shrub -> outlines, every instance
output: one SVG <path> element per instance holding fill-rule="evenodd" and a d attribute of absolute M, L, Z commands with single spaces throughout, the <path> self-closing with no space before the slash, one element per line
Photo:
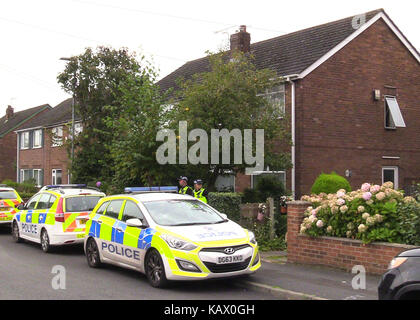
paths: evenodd
<path fill-rule="evenodd" d="M 311 189 L 311 194 L 315 194 L 328 193 L 326 194 L 336 193 L 338 190 L 343 189 L 350 193 L 351 187 L 347 179 L 333 172 L 330 174 L 321 174 L 315 181 Z"/>
<path fill-rule="evenodd" d="M 38 192 L 38 188 L 36 187 L 36 183 L 34 179 L 27 181 L 26 181 L 22 183 L 18 183 L 11 180 L 5 180 L 1 183 L 15 189 L 18 192 L 22 199 L 27 199 L 31 197 L 36 193 Z"/>
<path fill-rule="evenodd" d="M 208 204 L 216 209 L 220 212 L 226 214 L 230 220 L 234 221 L 239 223 L 240 219 L 240 208 L 242 193 L 224 193 L 210 192 L 208 196 Z"/>
<path fill-rule="evenodd" d="M 394 190 L 392 182 L 388 182 L 381 186 L 377 185 L 363 184 L 360 190 L 348 193 L 343 189 L 331 194 L 322 193 L 318 195 L 304 196 L 302 200 L 311 202 L 312 206 L 307 208 L 300 232 L 314 237 L 321 236 L 327 236 L 344 237 L 362 240 L 365 244 L 375 241 L 414 244 L 419 240 L 419 231 L 420 205 L 413 197 L 404 197 L 403 192 Z"/>

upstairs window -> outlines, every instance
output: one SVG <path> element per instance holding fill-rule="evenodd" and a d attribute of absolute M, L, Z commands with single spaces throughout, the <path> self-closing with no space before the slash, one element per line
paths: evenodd
<path fill-rule="evenodd" d="M 401 112 L 400 108 L 397 101 L 396 97 L 389 96 L 385 96 L 385 128 L 388 129 L 395 129 L 399 127 L 405 128 L 406 126 L 403 118 Z"/>
<path fill-rule="evenodd" d="M 52 129 L 52 147 L 61 146 L 63 145 L 63 128 L 61 125 L 60 127 L 56 127 Z"/>
<path fill-rule="evenodd" d="M 23 132 L 21 133 L 20 142 L 20 146 L 21 150 L 28 149 L 29 149 L 30 145 L 30 139 L 29 141 L 30 133 L 28 130 L 27 132 Z"/>
<path fill-rule="evenodd" d="M 284 84 L 281 84 L 274 86 L 266 90 L 261 96 L 264 96 L 274 107 L 275 111 L 279 118 L 283 118 L 285 111 L 285 86 Z"/>
<path fill-rule="evenodd" d="M 41 148 L 42 146 L 42 131 L 41 129 L 39 130 L 34 130 L 33 135 L 33 148 Z"/>

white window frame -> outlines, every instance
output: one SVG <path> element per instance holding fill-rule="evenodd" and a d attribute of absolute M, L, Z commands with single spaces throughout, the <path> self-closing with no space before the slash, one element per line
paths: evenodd
<path fill-rule="evenodd" d="M 61 173 L 61 181 L 62 179 L 61 185 L 63 182 L 63 170 L 61 169 L 52 169 L 52 185 L 56 185 L 58 184 L 57 181 L 57 171 L 60 171 Z"/>
<path fill-rule="evenodd" d="M 24 180 L 24 172 L 26 171 L 30 172 L 30 170 L 32 169 L 20 169 L 20 183 L 22 183 L 28 180 Z M 30 178 L 30 173 L 29 174 L 29 180 Z"/>
<path fill-rule="evenodd" d="M 384 180 L 384 171 L 387 170 L 393 170 L 394 172 L 394 189 L 396 189 L 396 191 L 399 187 L 399 170 L 398 166 L 384 166 L 386 167 L 382 167 L 382 185 L 385 181 Z"/>
<path fill-rule="evenodd" d="M 24 131 L 26 132 L 22 132 L 20 138 L 21 139 L 20 144 L 20 148 L 21 150 L 25 150 L 29 149 L 30 145 L 30 132 L 28 131 Z M 25 146 L 25 136 L 28 138 L 26 138 L 27 142 L 27 146 Z"/>
<path fill-rule="evenodd" d="M 402 115 L 396 96 L 386 95 L 384 97 L 384 123 L 385 129 L 390 129 L 395 130 L 399 127 L 404 128 L 406 127 L 405 122 Z M 397 112 L 396 116 L 403 122 L 397 125 L 396 125 L 392 110 L 389 106 L 387 99 L 394 99 L 398 110 L 394 110 L 394 112 Z M 388 126 L 387 123 L 387 113 L 389 113 L 390 121 L 392 122 L 393 126 Z"/>
<path fill-rule="evenodd" d="M 43 182 L 44 181 L 40 181 L 42 169 L 32 169 L 33 171 L 33 179 L 35 179 L 36 183 L 36 187 L 38 187 L 38 188 L 42 186 Z M 37 172 L 37 179 L 35 176 L 35 172 Z"/>
<path fill-rule="evenodd" d="M 279 115 L 278 118 L 281 119 L 283 118 L 282 114 L 285 114 L 286 110 L 286 88 L 285 83 L 281 83 L 279 84 L 271 87 L 265 90 L 266 91 L 262 94 L 258 94 L 257 96 L 263 96 L 269 100 L 271 101 L 270 96 L 281 93 L 283 94 L 282 104 L 283 105 L 279 106 L 279 110 L 278 110 L 281 115 Z M 278 90 L 275 89 L 278 88 Z"/>
<path fill-rule="evenodd" d="M 63 145 L 63 126 L 59 126 L 52 128 L 51 133 L 52 131 L 52 147 L 58 147 Z M 61 134 L 59 134 L 59 131 L 61 131 Z"/>
<path fill-rule="evenodd" d="M 74 130 L 75 136 L 76 138 L 83 130 L 83 126 L 81 122 L 76 122 L 74 126 Z M 69 131 L 69 137 L 71 140 L 73 139 L 72 134 L 72 127 L 70 124 Z"/>
<path fill-rule="evenodd" d="M 37 148 L 41 148 L 42 146 L 42 129 L 37 129 L 33 131 L 32 148 L 37 149 Z M 39 133 L 39 143 L 37 146 L 36 141 L 37 133 Z"/>

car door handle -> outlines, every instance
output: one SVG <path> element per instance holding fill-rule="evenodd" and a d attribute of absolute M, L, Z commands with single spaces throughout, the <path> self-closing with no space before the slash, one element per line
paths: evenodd
<path fill-rule="evenodd" d="M 100 225 L 101 224 L 104 222 L 99 220 L 97 221 Z"/>
<path fill-rule="evenodd" d="M 124 231 L 120 228 L 115 229 L 119 232 L 123 232 Z"/>

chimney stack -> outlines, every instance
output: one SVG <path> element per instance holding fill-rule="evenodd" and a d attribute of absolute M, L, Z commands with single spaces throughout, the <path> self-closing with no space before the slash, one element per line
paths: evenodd
<path fill-rule="evenodd" d="M 10 119 L 14 114 L 14 108 L 12 106 L 8 105 L 8 107 L 6 111 L 6 120 Z"/>
<path fill-rule="evenodd" d="M 233 51 L 237 50 L 241 51 L 245 53 L 250 52 L 250 35 L 246 30 L 246 26 L 242 24 L 239 28 L 239 32 L 238 30 L 237 33 L 231 35 L 230 38 L 230 49 Z"/>

